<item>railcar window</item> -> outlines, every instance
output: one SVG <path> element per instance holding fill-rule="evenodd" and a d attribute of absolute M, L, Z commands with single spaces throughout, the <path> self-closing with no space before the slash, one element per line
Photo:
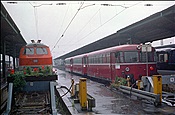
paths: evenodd
<path fill-rule="evenodd" d="M 92 64 L 92 58 L 90 57 L 88 59 L 90 64 L 91 62 Z"/>
<path fill-rule="evenodd" d="M 95 56 L 95 62 L 93 63 L 97 63 L 97 56 Z"/>
<path fill-rule="evenodd" d="M 106 63 L 106 55 L 104 53 L 103 58 L 103 63 Z"/>
<path fill-rule="evenodd" d="M 77 64 L 81 64 L 82 62 L 83 61 L 79 58 L 77 58 L 73 60 L 73 63 Z"/>
<path fill-rule="evenodd" d="M 172 50 L 171 53 L 170 59 L 170 63 L 175 63 L 175 50 Z"/>
<path fill-rule="evenodd" d="M 132 63 L 140 61 L 139 60 L 138 52 L 133 52 L 135 51 L 131 52 L 124 52 L 124 58 L 126 63 Z"/>
<path fill-rule="evenodd" d="M 110 63 L 110 54 L 107 54 L 107 63 Z"/>
<path fill-rule="evenodd" d="M 87 64 L 87 61 L 85 57 L 84 58 L 84 64 Z"/>
<path fill-rule="evenodd" d="M 70 64 L 70 60 L 66 60 L 65 62 L 66 64 Z"/>
<path fill-rule="evenodd" d="M 87 58 L 85 57 L 83 57 L 83 63 L 86 64 L 87 64 Z"/>
<path fill-rule="evenodd" d="M 91 65 L 93 62 L 93 57 L 91 57 Z"/>
<path fill-rule="evenodd" d="M 148 62 L 153 62 L 155 58 L 155 52 L 147 52 L 147 56 Z M 141 52 L 140 54 L 140 58 L 141 62 L 146 62 L 146 52 Z"/>
<path fill-rule="evenodd" d="M 34 48 L 31 48 L 27 47 L 29 48 L 25 48 L 24 53 L 26 55 L 33 55 L 34 53 Z"/>
<path fill-rule="evenodd" d="M 41 48 L 43 47 L 39 48 L 36 48 L 36 54 L 47 54 L 47 52 L 46 48 Z"/>
<path fill-rule="evenodd" d="M 100 63 L 104 62 L 103 61 L 103 58 L 101 53 L 100 58 Z"/>
<path fill-rule="evenodd" d="M 159 54 L 159 60 L 157 61 L 161 62 L 164 62 L 164 55 L 163 54 Z"/>
<path fill-rule="evenodd" d="M 124 61 L 124 59 L 123 52 L 116 52 L 115 56 L 116 58 L 116 62 L 119 63 L 123 63 Z"/>

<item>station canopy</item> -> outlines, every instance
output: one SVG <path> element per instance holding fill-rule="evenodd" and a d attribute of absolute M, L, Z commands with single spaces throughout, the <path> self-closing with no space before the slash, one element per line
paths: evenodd
<path fill-rule="evenodd" d="M 145 43 L 148 42 L 152 42 L 154 41 L 163 39 L 173 37 L 175 36 L 175 5 L 172 6 L 162 11 L 156 13 L 144 19 L 126 27 L 120 30 L 115 33 L 88 45 L 87 45 L 69 53 L 64 55 L 57 58 L 55 59 L 65 59 L 65 58 L 77 55 L 94 51 L 114 46 L 130 43 L 135 44 Z"/>
<path fill-rule="evenodd" d="M 20 31 L 14 22 L 9 14 L 1 2 L 1 46 L 0 53 L 3 54 L 8 55 L 14 57 L 19 57 L 20 48 L 25 45 L 26 45 L 26 41 L 25 41 L 20 33 Z M 4 51 L 6 53 L 3 53 L 3 49 Z M 4 49 L 3 47 L 4 45 Z"/>

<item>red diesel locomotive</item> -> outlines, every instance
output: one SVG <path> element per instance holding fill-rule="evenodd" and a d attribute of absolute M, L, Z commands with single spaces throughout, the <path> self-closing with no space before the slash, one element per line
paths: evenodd
<path fill-rule="evenodd" d="M 119 77 L 127 78 L 128 76 L 134 80 L 136 80 L 140 79 L 140 76 L 143 76 L 157 74 L 156 65 L 155 53 L 155 49 L 151 46 L 151 52 L 142 52 L 142 49 L 140 45 L 120 45 L 122 46 L 117 46 L 97 51 L 72 57 L 65 59 L 66 63 L 66 70 L 70 72 L 78 73 L 83 75 L 87 75 L 95 78 L 109 81 L 113 82 L 115 80 L 116 76 Z"/>
<path fill-rule="evenodd" d="M 34 40 L 32 40 L 32 43 L 28 44 L 27 45 L 22 47 L 20 51 L 19 62 L 19 66 L 21 71 L 22 70 L 27 67 L 36 68 L 42 67 L 42 68 L 47 66 L 48 68 L 49 66 L 51 70 L 52 68 L 52 58 L 51 53 L 49 47 L 41 43 L 40 44 L 41 40 L 38 40 L 38 41 L 36 44 Z"/>

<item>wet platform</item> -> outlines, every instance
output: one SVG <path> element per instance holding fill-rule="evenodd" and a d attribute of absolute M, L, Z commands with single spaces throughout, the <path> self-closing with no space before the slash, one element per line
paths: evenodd
<path fill-rule="evenodd" d="M 84 115 L 89 114 L 87 115 L 100 114 L 125 114 L 174 114 L 175 112 L 175 107 L 170 107 L 165 104 L 162 104 L 162 106 L 156 108 L 151 102 L 144 100 L 140 100 L 136 97 L 135 96 L 131 96 L 131 97 L 116 90 L 117 91 L 112 91 L 107 87 L 102 84 L 87 79 L 87 88 L 88 94 L 95 98 L 96 103 L 96 107 L 94 108 L 92 108 L 92 112 L 84 112 L 80 111 L 80 108 L 71 101 L 70 97 L 71 97 L 70 93 L 69 93 L 62 98 L 72 115 L 77 114 Z M 81 77 L 73 74 L 72 74 L 59 70 L 58 71 L 58 81 L 57 79 L 58 84 L 57 89 L 60 94 L 61 95 L 62 95 L 68 91 L 65 89 L 59 89 L 60 86 L 66 86 L 68 89 L 71 85 L 71 79 L 73 78 L 75 81 L 75 83 L 78 83 L 80 78 Z"/>

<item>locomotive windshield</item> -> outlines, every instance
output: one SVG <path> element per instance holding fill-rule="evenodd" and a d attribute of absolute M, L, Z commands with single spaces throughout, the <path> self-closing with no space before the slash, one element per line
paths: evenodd
<path fill-rule="evenodd" d="M 30 47 L 26 47 L 24 51 L 24 55 L 34 55 L 34 51 L 35 49 Z M 47 49 L 46 48 L 38 47 L 40 48 L 36 48 L 36 54 L 40 54 L 38 55 L 44 54 L 48 54 Z"/>
<path fill-rule="evenodd" d="M 39 47 L 41 48 L 36 48 L 36 54 L 47 54 L 47 52 L 46 48 Z"/>
<path fill-rule="evenodd" d="M 33 55 L 34 53 L 34 48 L 27 47 L 26 49 L 25 47 L 24 54 L 27 55 Z"/>

